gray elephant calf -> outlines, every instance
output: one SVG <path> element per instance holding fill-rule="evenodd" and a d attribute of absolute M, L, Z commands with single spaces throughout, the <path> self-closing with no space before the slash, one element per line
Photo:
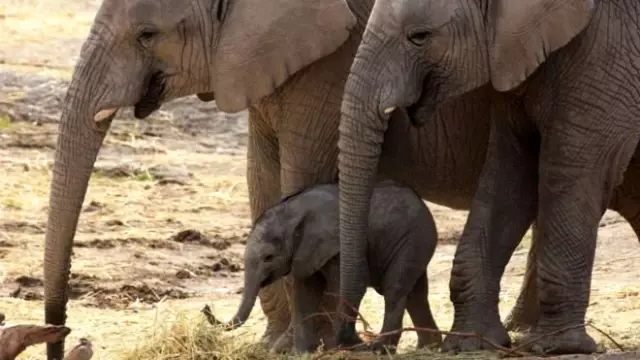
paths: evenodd
<path fill-rule="evenodd" d="M 337 184 L 326 184 L 312 187 L 286 198 L 279 204 L 266 211 L 256 222 L 249 236 L 245 252 L 245 284 L 242 301 L 238 311 L 228 325 L 228 329 L 235 329 L 246 321 L 253 307 L 260 288 L 268 285 L 290 273 L 294 281 L 292 298 L 294 331 L 294 349 L 298 352 L 311 352 L 318 346 L 313 323 L 305 320 L 316 315 L 321 316 L 320 302 L 325 292 L 337 294 L 334 309 L 324 309 L 334 313 L 338 304 L 340 272 L 339 266 L 338 211 L 339 200 Z M 401 328 L 405 307 L 415 326 L 437 330 L 427 299 L 428 289 L 426 268 L 434 252 L 437 240 L 436 227 L 431 214 L 421 198 L 412 190 L 389 181 L 377 183 L 373 196 L 369 219 L 368 250 L 369 285 L 385 298 L 385 311 L 382 333 L 392 332 Z M 374 349 L 388 348 L 389 352 L 394 353 L 400 337 L 399 332 L 382 337 L 373 344 Z M 437 333 L 420 332 L 418 336 L 418 347 L 441 343 L 441 336 Z M 206 306 L 204 312 L 212 324 L 221 325 Z M 326 349 L 334 347 L 335 339 L 324 339 Z"/>

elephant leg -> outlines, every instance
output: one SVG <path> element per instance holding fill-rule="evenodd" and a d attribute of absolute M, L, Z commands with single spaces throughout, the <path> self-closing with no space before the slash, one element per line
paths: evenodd
<path fill-rule="evenodd" d="M 534 352 L 547 354 L 590 353 L 596 351 L 596 343 L 581 324 L 585 323 L 585 317 L 589 302 L 591 280 L 599 222 L 611 200 L 615 186 L 622 183 L 624 171 L 628 165 L 638 140 L 638 134 L 627 128 L 623 130 L 611 125 L 613 119 L 591 119 L 580 116 L 580 127 L 572 127 L 573 123 L 561 117 L 547 126 L 547 133 L 541 145 L 540 166 L 538 223 L 541 234 L 538 252 L 538 285 L 540 296 L 540 317 L 537 325 L 526 340 L 574 326 L 573 328 L 535 342 L 531 347 Z"/>
<path fill-rule="evenodd" d="M 515 306 L 505 320 L 505 326 L 508 331 L 528 331 L 536 326 L 539 316 L 539 307 L 537 285 L 537 257 L 536 253 L 538 246 L 540 233 L 534 221 L 532 228 L 532 240 L 526 263 L 526 271 L 522 286 Z M 609 208 L 619 213 L 629 224 L 640 241 L 640 159 L 633 158 L 624 175 L 623 183 L 615 188 Z M 639 150 L 636 146 L 636 157 Z"/>
<path fill-rule="evenodd" d="M 285 196 L 317 184 L 335 182 L 337 178 L 337 146 L 338 126 L 341 92 L 340 96 L 332 97 L 334 103 L 326 103 L 329 99 L 317 98 L 317 94 L 309 94 L 303 99 L 289 99 L 284 107 L 272 110 L 280 121 L 277 126 L 278 132 L 280 163 L 280 177 L 281 195 Z M 319 336 L 318 341 L 322 338 L 326 339 L 333 336 L 333 327 L 325 325 L 326 319 L 317 315 L 312 320 Z M 333 298 L 327 294 L 322 297 L 320 308 L 324 309 L 331 308 Z M 305 106 L 295 106 L 292 104 L 305 103 L 310 99 L 317 100 L 317 104 Z M 290 336 L 294 333 L 290 331 L 286 333 Z M 297 91 L 296 96 L 304 93 Z M 328 110 L 335 111 L 328 114 Z"/>
<path fill-rule="evenodd" d="M 625 172 L 623 183 L 615 189 L 610 205 L 611 209 L 617 212 L 626 219 L 640 241 L 640 159 L 633 158 Z M 636 152 L 639 152 L 637 147 Z"/>
<path fill-rule="evenodd" d="M 451 297 L 455 311 L 452 330 L 458 332 L 475 332 L 498 344 L 509 345 L 510 339 L 500 320 L 498 308 L 500 283 L 504 270 L 514 250 L 535 218 L 537 203 L 537 166 L 539 143 L 536 130 L 530 127 L 522 109 L 516 103 L 502 102 L 497 98 L 494 104 L 487 157 L 454 260 L 450 283 Z M 448 334 L 443 343 L 444 350 L 467 351 L 491 348 L 486 342 L 473 338 L 464 338 Z M 513 118 L 506 118 L 505 113 Z"/>
<path fill-rule="evenodd" d="M 407 310 L 412 320 L 414 327 L 424 329 L 439 330 L 436 324 L 431 311 L 428 299 L 428 279 L 425 272 L 417 281 L 414 287 L 407 297 Z M 418 331 L 417 336 L 418 337 L 417 348 L 422 348 L 426 346 L 439 345 L 443 342 L 440 333 L 423 331 Z"/>
<path fill-rule="evenodd" d="M 337 346 L 335 334 L 333 330 L 333 325 L 335 321 L 339 304 L 340 276 L 339 257 L 334 257 L 323 266 L 322 272 L 324 276 L 326 284 L 326 290 L 323 296 L 320 308 L 322 315 L 318 317 L 317 328 L 317 332 L 322 338 L 324 346 L 324 350 L 328 350 L 333 349 Z"/>
<path fill-rule="evenodd" d="M 540 233 L 534 221 L 532 228 L 532 239 L 526 262 L 526 270 L 520 292 L 515 305 L 505 320 L 504 325 L 507 331 L 528 331 L 536 326 L 539 316 L 539 308 L 537 282 L 537 251 Z"/>
<path fill-rule="evenodd" d="M 406 308 L 407 299 L 407 295 L 401 296 L 396 291 L 392 291 L 392 293 L 384 295 L 385 309 L 384 318 L 381 333 L 381 338 L 376 339 L 371 345 L 372 350 L 379 353 L 393 355 L 397 352 L 397 345 L 400 339 L 404 312 Z"/>
<path fill-rule="evenodd" d="M 292 313 L 293 317 L 294 347 L 295 353 L 304 353 L 313 352 L 319 344 L 318 337 L 315 332 L 316 327 L 313 320 L 316 316 L 322 298 L 322 294 L 325 292 L 326 284 L 322 274 L 317 273 L 305 279 L 294 279 L 293 284 Z"/>
<path fill-rule="evenodd" d="M 256 108 L 250 108 L 249 112 L 247 168 L 247 180 L 252 223 L 268 208 L 278 203 L 281 194 L 280 183 L 280 167 L 278 141 L 270 126 L 265 122 Z M 267 319 L 267 326 L 262 338 L 268 347 L 272 347 L 275 342 L 286 332 L 290 322 L 290 315 L 287 291 L 290 287 L 286 278 L 277 281 L 271 285 L 264 288 L 259 292 L 260 305 Z"/>

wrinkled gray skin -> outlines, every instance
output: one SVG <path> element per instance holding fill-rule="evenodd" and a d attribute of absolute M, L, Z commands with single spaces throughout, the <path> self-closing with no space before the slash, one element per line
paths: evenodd
<path fill-rule="evenodd" d="M 145 117 L 164 101 L 194 93 L 204 100 L 216 99 L 219 109 L 231 112 L 249 106 L 249 132 L 247 177 L 252 221 L 282 197 L 314 184 L 337 180 L 338 132 L 342 94 L 349 70 L 374 0 L 347 0 L 357 22 L 348 34 L 344 28 L 350 21 L 346 7 L 339 0 L 173 0 L 105 0 L 97 15 L 89 36 L 83 47 L 67 93 L 59 130 L 51 188 L 45 250 L 45 311 L 47 324 L 64 324 L 71 250 L 78 220 L 93 165 L 111 120 L 95 122 L 93 116 L 104 108 L 135 106 L 137 117 Z M 399 117 L 389 126 L 378 169 L 380 177 L 391 177 L 410 185 L 424 199 L 457 209 L 469 209 L 485 156 L 489 132 L 486 102 L 479 93 L 479 102 L 445 105 L 438 116 L 420 129 L 414 129 L 406 118 Z M 290 315 L 286 292 L 291 290 L 290 283 L 281 280 L 259 291 L 260 304 L 268 320 L 263 339 L 270 346 L 288 331 Z M 534 281 L 527 281 L 510 325 L 529 327 L 537 319 Z M 625 210 L 627 219 L 635 218 L 640 211 L 635 200 L 626 189 L 612 204 L 613 208 Z M 48 359 L 61 359 L 62 344 L 48 346 Z M 158 31 L 140 31 L 137 25 L 144 20 Z M 536 279 L 533 267 L 525 279 Z M 159 71 L 171 77 L 151 76 Z"/>
<path fill-rule="evenodd" d="M 538 229 L 537 255 L 540 316 L 529 338 L 583 323 L 588 303 L 598 224 L 607 206 L 619 200 L 619 188 L 631 190 L 628 198 L 637 198 L 637 178 L 627 182 L 637 172 L 635 160 L 623 180 L 624 172 L 636 151 L 640 132 L 640 52 L 640 9 L 634 0 L 601 0 L 595 4 L 588 0 L 422 0 L 377 0 L 345 88 L 340 136 L 341 294 L 351 302 L 360 298 L 366 265 L 363 248 L 369 197 L 390 112 L 396 107 L 406 108 L 414 121 L 439 121 L 439 108 L 451 106 L 478 106 L 473 97 L 485 96 L 493 119 L 486 161 L 454 261 L 450 286 L 455 315 L 452 331 L 477 332 L 498 344 L 509 345 L 510 339 L 499 319 L 498 302 L 501 276 L 512 253 L 534 218 Z M 568 331 L 535 341 L 530 345 L 535 352 L 570 353 L 591 353 L 597 348 L 583 326 Z M 443 349 L 468 351 L 490 346 L 478 339 L 447 336 Z M 339 337 L 346 343 L 353 331 L 345 324 Z M 637 221 L 637 214 L 627 213 L 626 218 Z"/>
<path fill-rule="evenodd" d="M 318 345 L 313 323 L 308 320 L 325 312 L 329 316 L 335 313 L 338 305 L 337 296 L 339 290 L 338 185 L 334 183 L 315 186 L 286 198 L 279 204 L 267 210 L 258 219 L 249 235 L 244 257 L 245 268 L 244 291 L 238 311 L 228 325 L 228 329 L 235 329 L 247 321 L 260 289 L 289 274 L 293 280 L 292 312 L 294 335 L 294 350 L 299 353 L 314 351 Z M 428 302 L 428 288 L 426 268 L 435 250 L 437 239 L 435 223 L 426 205 L 414 191 L 389 181 L 383 181 L 375 187 L 372 198 L 368 234 L 369 285 L 385 298 L 385 314 L 381 333 L 388 333 L 402 328 L 402 320 L 406 307 L 415 326 L 437 330 Z M 395 353 L 401 332 L 378 339 L 373 345 L 373 349 Z M 441 343 L 441 335 L 434 333 L 420 332 L 418 336 L 418 348 Z M 335 296 L 331 307 L 321 309 L 322 296 Z M 326 349 L 333 348 L 334 338 L 330 336 L 324 339 Z"/>

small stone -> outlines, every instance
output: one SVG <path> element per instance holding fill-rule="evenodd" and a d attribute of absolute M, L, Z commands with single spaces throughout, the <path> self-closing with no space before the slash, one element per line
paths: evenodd
<path fill-rule="evenodd" d="M 106 223 L 107 226 L 124 226 L 124 224 L 121 220 L 115 219 L 111 219 L 113 220 L 108 220 Z"/>
<path fill-rule="evenodd" d="M 185 269 L 181 269 L 176 273 L 176 277 L 179 279 L 187 279 L 191 278 L 195 276 L 195 274 Z"/>

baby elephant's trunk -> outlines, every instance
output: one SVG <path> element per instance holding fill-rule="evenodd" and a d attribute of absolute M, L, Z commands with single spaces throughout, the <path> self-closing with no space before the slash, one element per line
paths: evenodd
<path fill-rule="evenodd" d="M 227 323 L 218 320 L 213 314 L 209 305 L 205 305 L 201 311 L 205 316 L 207 320 L 211 325 L 223 327 L 225 331 L 228 331 L 236 329 L 242 325 L 244 321 L 242 321 L 235 316 Z"/>
<path fill-rule="evenodd" d="M 202 310 L 209 323 L 215 326 L 223 326 L 225 331 L 237 329 L 245 323 L 249 316 L 255 303 L 259 290 L 259 286 L 250 286 L 245 283 L 245 288 L 240 306 L 237 312 L 231 320 L 227 324 L 216 319 L 208 305 L 205 306 Z"/>

